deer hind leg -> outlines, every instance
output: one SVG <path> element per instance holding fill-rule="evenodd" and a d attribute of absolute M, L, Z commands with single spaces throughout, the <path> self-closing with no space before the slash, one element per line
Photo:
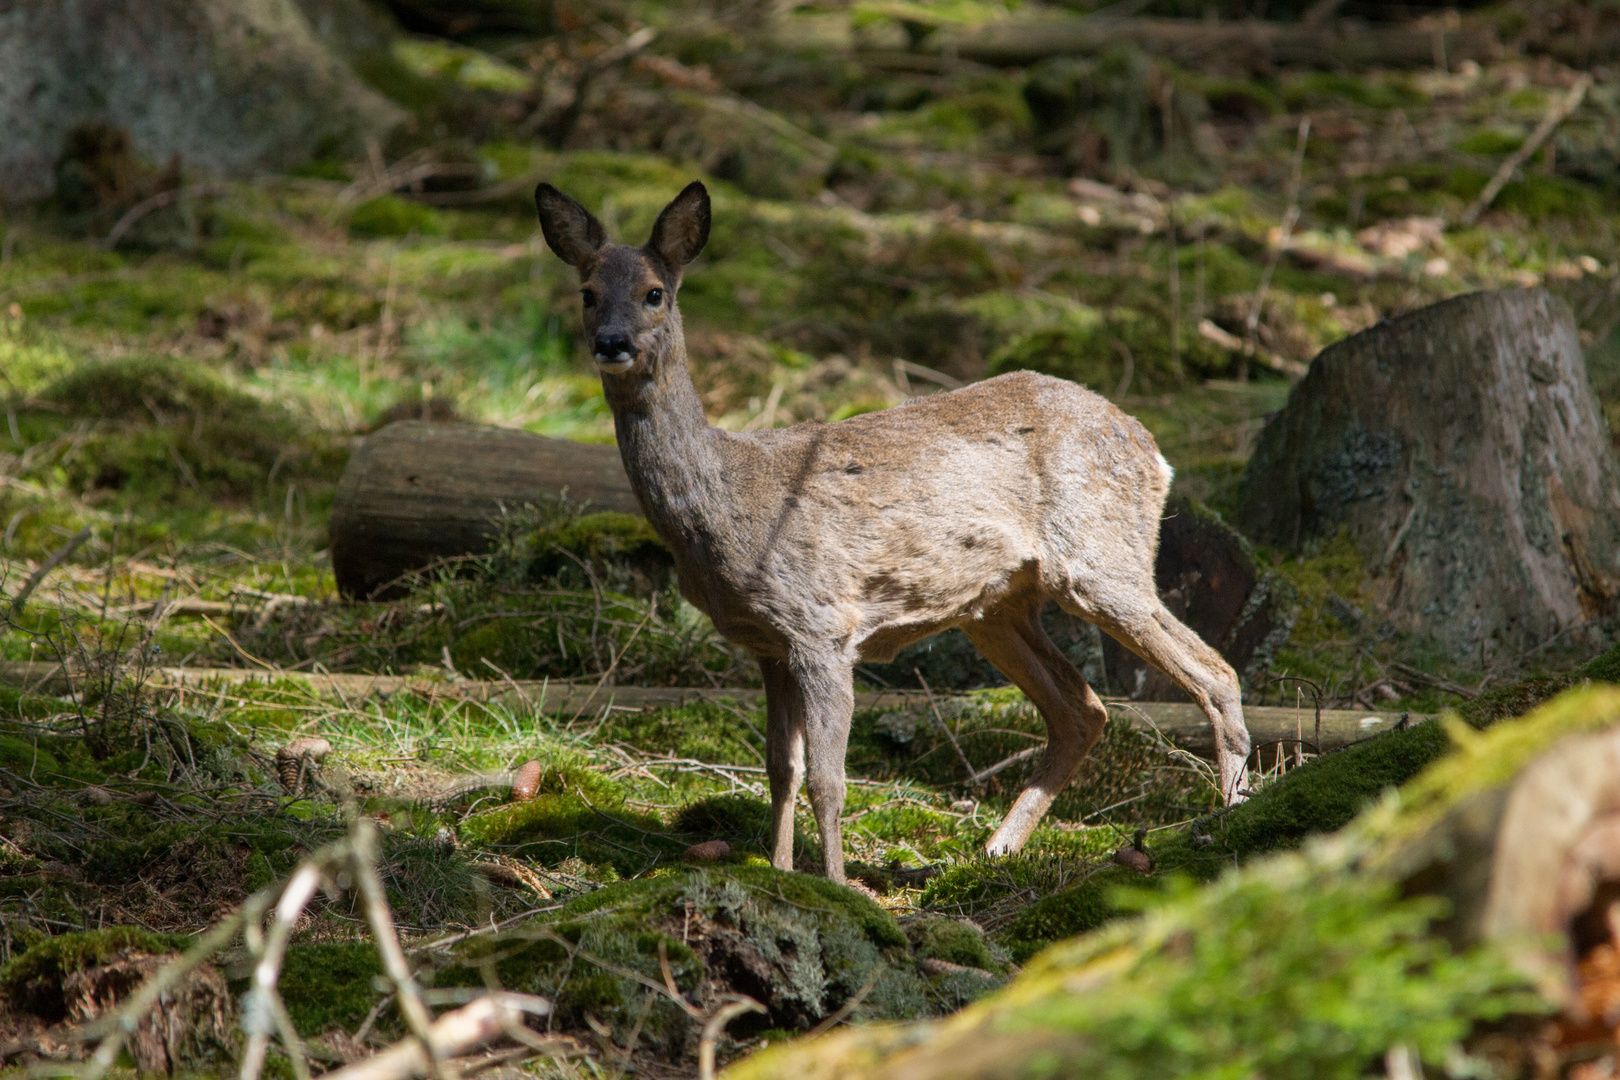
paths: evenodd
<path fill-rule="evenodd" d="M 1044 597 L 1029 605 L 1003 608 L 963 628 L 977 649 L 1034 703 L 1048 726 L 1048 742 L 1025 788 L 986 846 L 991 855 L 1014 853 L 1024 845 L 1059 792 L 1065 787 L 1106 724 L 1106 710 L 1081 673 L 1049 639 L 1038 618 Z"/>
<path fill-rule="evenodd" d="M 766 738 L 767 770 L 772 806 L 772 864 L 778 869 L 791 871 L 794 866 L 794 827 L 796 798 L 805 776 L 805 712 L 803 695 L 798 681 L 785 661 L 761 657 L 760 662 L 766 696 L 767 722 Z"/>
<path fill-rule="evenodd" d="M 1082 604 L 1084 616 L 1164 673 L 1196 702 L 1209 719 L 1214 729 L 1221 796 L 1229 806 L 1246 798 L 1246 766 L 1251 743 L 1242 713 L 1240 684 L 1234 670 L 1216 650 L 1171 614 L 1159 600 L 1155 591 L 1124 602 L 1106 605 Z"/>

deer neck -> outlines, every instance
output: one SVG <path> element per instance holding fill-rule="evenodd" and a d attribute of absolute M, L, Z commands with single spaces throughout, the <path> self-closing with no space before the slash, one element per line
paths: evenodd
<path fill-rule="evenodd" d="M 703 544 L 718 516 L 726 513 L 727 493 L 721 479 L 719 433 L 709 425 L 691 378 L 678 311 L 671 319 L 650 376 L 631 379 L 605 379 L 604 394 L 614 416 L 617 441 L 630 484 L 655 530 L 676 550 Z"/>

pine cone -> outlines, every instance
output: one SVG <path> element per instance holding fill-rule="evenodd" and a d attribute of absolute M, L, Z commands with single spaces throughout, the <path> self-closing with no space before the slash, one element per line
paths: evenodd
<path fill-rule="evenodd" d="M 303 786 L 302 779 L 317 771 L 321 763 L 331 750 L 331 744 L 326 739 L 318 737 L 301 737 L 291 741 L 277 752 L 276 767 L 281 786 L 291 797 L 299 795 Z"/>

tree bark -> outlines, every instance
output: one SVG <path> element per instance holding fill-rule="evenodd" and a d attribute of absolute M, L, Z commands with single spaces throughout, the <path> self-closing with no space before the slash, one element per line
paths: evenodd
<path fill-rule="evenodd" d="M 550 439 L 511 429 L 403 421 L 391 424 L 365 439 L 352 455 L 339 482 L 329 526 L 331 558 L 339 589 L 349 597 L 375 596 L 402 575 L 441 559 L 486 551 L 494 534 L 496 519 L 527 504 L 564 494 L 573 506 L 641 514 L 615 447 Z"/>
<path fill-rule="evenodd" d="M 127 131 L 137 157 L 161 163 L 177 155 L 184 164 L 235 177 L 306 162 L 317 146 L 330 145 L 330 152 L 358 151 L 365 137 L 384 138 L 407 114 L 367 86 L 321 42 L 292 0 L 14 0 L 0 4 L 0 139 L 0 202 L 36 199 L 52 193 L 56 163 L 68 134 L 81 124 L 104 124 Z"/>
<path fill-rule="evenodd" d="M 1323 351 L 1263 433 L 1245 474 L 1237 523 L 1255 541 L 1301 552 L 1344 529 L 1364 557 L 1374 585 L 1374 606 L 1393 628 L 1440 646 L 1455 660 L 1481 660 L 1587 634 L 1613 616 L 1620 587 L 1620 483 L 1607 426 L 1587 380 L 1572 314 L 1562 301 L 1539 289 L 1479 293 L 1446 301 L 1365 331 Z"/>

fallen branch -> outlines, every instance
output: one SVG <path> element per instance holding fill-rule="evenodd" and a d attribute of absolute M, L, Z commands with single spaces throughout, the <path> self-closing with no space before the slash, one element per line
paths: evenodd
<path fill-rule="evenodd" d="M 23 586 L 13 599 L 10 610 L 10 617 L 14 620 L 20 616 L 28 599 L 48 575 L 75 552 L 93 533 L 93 526 L 86 526 L 60 546 L 25 582 Z"/>
<path fill-rule="evenodd" d="M 1011 767 L 1038 755 L 1046 749 L 1046 745 L 1043 741 L 1041 744 L 1024 749 L 1013 754 L 999 762 L 973 774 L 969 781 L 970 786 L 977 786 L 981 785 L 990 778 Z"/>
<path fill-rule="evenodd" d="M 714 1080 L 716 1047 L 719 1035 L 731 1020 L 747 1012 L 767 1013 L 765 1007 L 751 998 L 740 997 L 723 1006 L 714 1013 L 704 1026 L 699 1047 L 699 1080 Z"/>
<path fill-rule="evenodd" d="M 1281 357 L 1260 348 L 1257 344 L 1243 340 L 1223 329 L 1209 319 L 1202 319 L 1196 327 L 1200 336 L 1217 346 L 1246 356 L 1273 370 L 1295 377 L 1302 377 L 1308 370 L 1308 365 Z"/>
<path fill-rule="evenodd" d="M 224 195 L 227 189 L 219 185 L 205 184 L 172 189 L 158 193 L 136 204 L 122 216 L 105 238 L 98 242 L 98 246 L 110 250 L 116 247 L 125 234 L 142 218 L 152 212 L 177 202 L 184 197 L 193 196 L 198 197 Z"/>
<path fill-rule="evenodd" d="M 1471 227 L 1491 204 L 1522 164 L 1534 154 L 1564 120 L 1578 108 L 1592 83 L 1591 75 L 1582 73 L 1565 96 L 1552 104 L 1538 126 L 1526 141 L 1505 160 L 1474 202 L 1463 214 L 1460 223 Z"/>
<path fill-rule="evenodd" d="M 469 1004 L 444 1015 L 426 1027 L 422 1038 L 406 1039 L 371 1057 L 326 1075 L 329 1080 L 407 1080 L 434 1072 L 441 1063 L 469 1051 L 502 1034 L 511 1032 L 520 1022 L 523 1014 L 546 1015 L 551 1011 L 549 1002 L 536 996 L 498 991 L 481 997 Z"/>

